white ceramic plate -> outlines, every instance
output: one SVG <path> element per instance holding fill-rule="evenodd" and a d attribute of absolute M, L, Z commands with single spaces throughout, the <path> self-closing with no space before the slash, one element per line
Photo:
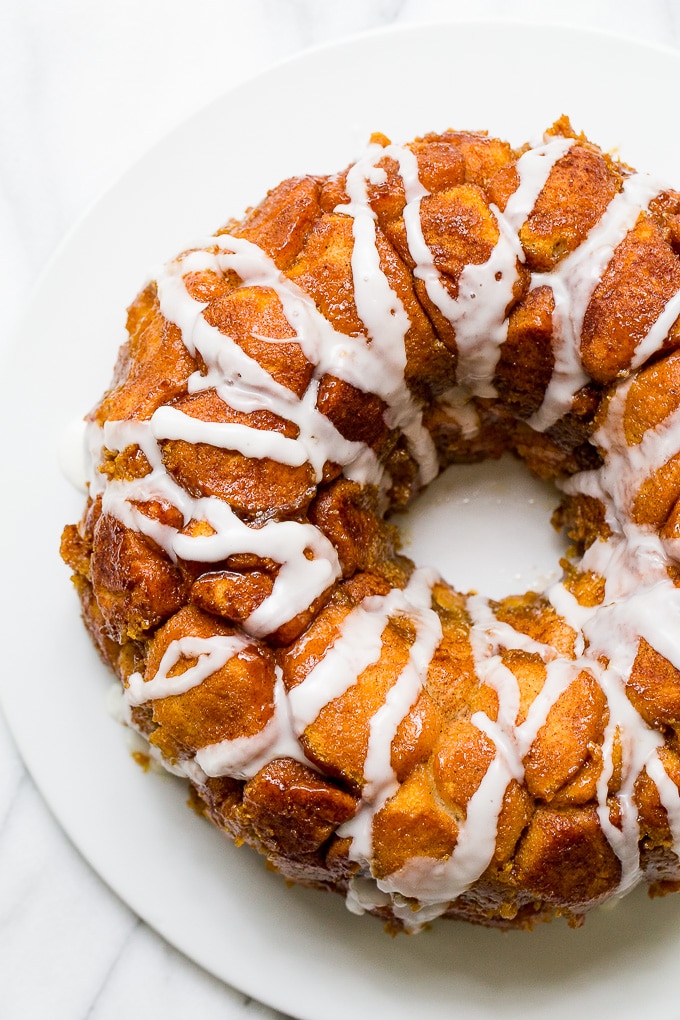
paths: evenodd
<path fill-rule="evenodd" d="M 447 126 L 490 129 L 516 142 L 534 138 L 563 112 L 605 147 L 619 149 L 626 160 L 680 181 L 680 141 L 665 116 L 680 88 L 679 55 L 604 36 L 552 28 L 453 24 L 390 30 L 310 53 L 240 87 L 182 126 L 129 172 L 71 235 L 33 295 L 6 371 L 2 406 L 3 482 L 13 505 L 2 523 L 5 634 L 0 688 L 5 712 L 28 766 L 59 821 L 95 869 L 136 912 L 190 957 L 245 992 L 303 1020 L 390 1017 L 469 1018 L 608 1016 L 630 1018 L 668 1008 L 680 955 L 680 897 L 651 903 L 639 892 L 609 912 L 597 912 L 579 932 L 560 924 L 504 935 L 449 922 L 414 938 L 389 938 L 376 920 L 351 916 L 339 898 L 288 888 L 251 851 L 236 849 L 186 809 L 184 788 L 173 779 L 144 774 L 131 759 L 122 733 L 103 706 L 110 681 L 80 627 L 76 600 L 57 552 L 61 527 L 81 515 L 81 498 L 60 475 L 57 450 L 62 430 L 94 402 L 109 379 L 128 304 L 154 264 L 259 199 L 268 187 L 290 173 L 338 170 L 355 156 L 373 129 L 399 140 Z M 496 583 L 481 570 L 478 585 Z"/>

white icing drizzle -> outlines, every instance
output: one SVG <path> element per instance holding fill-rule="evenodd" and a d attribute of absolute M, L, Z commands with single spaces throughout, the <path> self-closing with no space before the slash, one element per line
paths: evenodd
<path fill-rule="evenodd" d="M 637 345 L 631 364 L 631 369 L 635 370 L 641 366 L 662 347 L 663 343 L 680 315 L 680 290 L 667 301 L 661 314 L 653 324 L 645 337 Z"/>
<path fill-rule="evenodd" d="M 374 632 L 382 632 L 389 616 L 396 612 L 408 617 L 415 625 L 416 633 L 415 639 L 409 649 L 408 659 L 399 676 L 390 689 L 383 704 L 371 720 L 368 747 L 364 767 L 365 783 L 360 807 L 354 818 L 339 829 L 337 834 L 352 838 L 350 858 L 369 866 L 372 847 L 372 822 L 376 813 L 399 787 L 391 762 L 391 747 L 399 726 L 416 700 L 427 676 L 431 660 L 441 640 L 441 622 L 431 607 L 431 589 L 437 578 L 435 571 L 420 569 L 414 572 L 406 589 L 402 591 L 394 589 L 386 596 L 372 597 L 369 601 L 369 612 L 378 613 Z"/>
<path fill-rule="evenodd" d="M 679 451 L 680 445 L 680 411 L 668 415 L 656 428 L 648 430 L 639 444 L 627 445 L 623 424 L 626 401 L 633 379 L 621 383 L 608 406 L 606 420 L 593 439 L 606 455 L 602 468 L 576 475 L 562 485 L 568 493 L 583 492 L 602 501 L 613 534 L 607 541 L 597 540 L 586 551 L 580 567 L 606 578 L 603 604 L 586 608 L 567 598 L 561 584 L 547 593 L 556 610 L 582 635 L 587 648 L 588 665 L 606 695 L 609 717 L 603 744 L 603 767 L 598 786 L 600 825 L 623 866 L 619 892 L 624 893 L 639 880 L 639 831 L 633 787 L 643 769 L 656 785 L 661 801 L 667 812 L 676 848 L 680 847 L 678 790 L 662 766 L 658 753 L 664 738 L 639 716 L 626 694 L 625 683 L 631 672 L 641 636 L 676 668 L 680 668 L 680 592 L 667 575 L 668 558 L 658 535 L 651 528 L 634 524 L 630 516 L 633 502 L 642 483 Z M 615 742 L 621 745 L 623 768 L 621 787 L 615 797 L 621 817 L 618 826 L 610 818 L 607 786 L 614 769 Z"/>
<path fill-rule="evenodd" d="M 199 748 L 191 758 L 174 763 L 175 771 L 201 784 L 209 777 L 228 776 L 244 780 L 251 778 L 263 767 L 276 758 L 291 758 L 308 764 L 292 725 L 288 701 L 279 666 L 275 666 L 276 680 L 273 693 L 273 712 L 263 727 L 253 735 L 222 740 Z M 122 718 L 131 725 L 131 709 L 153 700 L 180 695 L 200 685 L 246 648 L 255 649 L 251 642 L 242 635 L 217 635 L 206 637 L 186 636 L 170 642 L 153 677 L 145 681 L 140 673 L 131 674 L 122 693 Z M 196 663 L 177 675 L 169 676 L 170 671 L 184 659 L 196 659 Z M 170 765 L 165 758 L 161 756 L 162 763 Z"/>
<path fill-rule="evenodd" d="M 157 543 L 174 562 L 179 558 L 191 561 L 217 563 L 234 554 L 249 553 L 281 563 L 272 592 L 243 623 L 244 630 L 260 637 L 272 632 L 304 610 L 329 587 L 341 572 L 336 550 L 319 529 L 306 522 L 269 520 L 260 527 L 251 527 L 240 519 L 226 502 L 216 497 L 193 498 L 173 480 L 163 466 L 161 455 L 149 422 L 120 422 L 108 421 L 102 430 L 91 429 L 92 446 L 97 450 L 103 446 L 109 450 L 124 449 L 130 445 L 139 445 L 152 468 L 151 472 L 138 479 L 109 482 L 102 491 L 102 510 Z M 181 511 L 185 525 L 194 520 L 207 522 L 214 531 L 209 535 L 185 534 L 146 515 L 136 504 L 148 501 L 166 502 Z M 104 482 L 94 474 L 91 487 L 94 496 Z"/>
<path fill-rule="evenodd" d="M 199 519 L 207 521 L 215 530 L 215 534 L 208 536 L 176 535 L 174 542 L 175 551 L 183 559 L 209 563 L 218 562 L 236 553 L 250 553 L 263 558 L 273 558 L 281 563 L 272 592 L 242 624 L 245 630 L 256 636 L 265 636 L 302 612 L 338 578 L 341 572 L 336 551 L 320 530 L 308 523 L 269 520 L 262 527 L 252 528 L 243 523 L 223 500 L 212 497 L 195 501 L 195 508 Z"/>
<path fill-rule="evenodd" d="M 544 432 L 570 409 L 574 395 L 588 380 L 580 361 L 581 336 L 584 319 L 593 294 L 607 268 L 616 248 L 635 225 L 639 216 L 665 187 L 661 181 L 647 174 L 633 174 L 624 180 L 621 190 L 616 194 L 601 217 L 581 244 L 559 262 L 551 272 L 533 274 L 532 288 L 546 285 L 552 288 L 555 302 L 553 321 L 553 349 L 555 360 L 553 374 L 540 407 L 529 420 L 530 426 Z"/>
<path fill-rule="evenodd" d="M 495 747 L 495 755 L 477 789 L 467 805 L 465 818 L 460 824 L 455 848 L 447 860 L 437 861 L 431 858 L 412 858 L 396 873 L 378 883 L 381 889 L 412 897 L 429 907 L 428 920 L 444 912 L 448 905 L 468 889 L 483 873 L 491 862 L 495 850 L 498 820 L 504 797 L 511 780 L 522 781 L 524 774 L 523 760 L 545 722 L 552 706 L 577 675 L 578 669 L 572 660 L 556 658 L 555 650 L 539 643 L 496 619 L 487 600 L 475 595 L 467 603 L 472 620 L 470 639 L 479 680 L 489 684 L 498 694 L 498 718 L 495 722 L 484 712 L 475 712 L 470 721 L 491 740 Z M 531 705 L 525 721 L 518 726 L 519 690 L 515 675 L 502 662 L 500 652 L 503 648 L 537 652 L 548 659 L 544 686 Z"/>
<path fill-rule="evenodd" d="M 153 678 L 145 682 L 144 677 L 138 672 L 130 675 L 124 697 L 130 706 L 138 706 L 148 701 L 182 694 L 201 684 L 204 680 L 218 671 L 231 659 L 248 645 L 248 640 L 241 635 L 227 636 L 215 635 L 208 638 L 185 636 L 171 642 L 163 655 L 157 671 Z M 184 659 L 196 659 L 195 664 L 176 675 L 170 676 L 169 672 Z"/>
<path fill-rule="evenodd" d="M 573 140 L 559 138 L 522 155 L 516 164 L 520 184 L 509 200 L 503 213 L 494 205 L 489 206 L 498 227 L 498 239 L 486 263 L 465 265 L 460 275 L 455 299 L 447 290 L 435 265 L 433 255 L 424 238 L 420 218 L 420 203 L 427 193 L 424 188 L 412 185 L 406 189 L 407 204 L 404 213 L 409 250 L 415 264 L 414 275 L 424 281 L 429 298 L 455 328 L 458 357 L 457 382 L 469 395 L 487 397 L 497 395 L 492 381 L 501 346 L 507 336 L 507 312 L 518 277 L 517 264 L 525 260 L 518 233 L 546 182 L 551 169 L 573 144 Z M 409 175 L 404 175 L 405 184 L 413 178 L 413 170 Z"/>
<path fill-rule="evenodd" d="M 649 757 L 664 743 L 659 733 L 645 726 L 626 696 L 616 665 L 605 670 L 600 675 L 600 684 L 605 693 L 610 714 L 603 741 L 603 767 L 598 780 L 598 816 L 604 833 L 621 863 L 621 876 L 618 893 L 623 894 L 636 884 L 640 877 L 639 852 L 638 848 L 639 834 L 637 807 L 633 795 L 634 784 Z M 622 738 L 623 774 L 620 788 L 615 797 L 621 816 L 619 825 L 612 822 L 608 800 L 608 785 L 614 771 L 614 749 L 617 738 Z M 628 640 L 626 647 L 631 648 Z"/>
<path fill-rule="evenodd" d="M 229 776 L 238 779 L 247 780 L 253 777 L 266 765 L 279 758 L 291 758 L 309 765 L 293 728 L 285 690 L 280 671 L 277 666 L 277 679 L 274 690 L 274 713 L 262 729 L 252 736 L 227 739 L 201 748 L 196 752 L 195 761 L 207 777 Z"/>
<path fill-rule="evenodd" d="M 407 163 L 407 150 L 393 146 L 386 149 L 374 143 L 349 170 L 345 183 L 350 203 L 336 207 L 336 212 L 351 216 L 353 220 L 353 238 L 352 267 L 354 299 L 358 314 L 365 326 L 371 344 L 363 349 L 369 350 L 371 360 L 380 364 L 380 370 L 371 374 L 371 389 L 385 400 L 389 408 L 386 420 L 391 427 L 401 428 L 420 466 L 422 484 L 431 481 L 438 472 L 438 461 L 431 438 L 422 423 L 422 415 L 404 382 L 406 359 L 405 339 L 410 326 L 410 321 L 401 301 L 382 270 L 377 244 L 376 216 L 370 204 L 367 183 L 379 183 L 384 172 L 374 164 L 387 155 L 396 156 L 404 166 L 403 180 L 408 191 L 420 192 L 415 161 Z"/>
<path fill-rule="evenodd" d="M 437 406 L 443 410 L 447 418 L 458 426 L 462 439 L 471 439 L 478 435 L 480 430 L 480 422 L 479 415 L 475 406 L 470 400 L 468 395 L 461 387 L 455 386 L 438 396 L 435 402 Z"/>
<path fill-rule="evenodd" d="M 418 697 L 442 634 L 440 620 L 431 607 L 432 587 L 439 577 L 433 570 L 416 569 L 405 589 L 391 589 L 386 596 L 368 596 L 344 619 L 339 636 L 327 650 L 324 657 L 302 682 L 286 693 L 278 668 L 274 712 L 264 728 L 253 736 L 222 741 L 199 749 L 192 760 L 205 777 L 227 775 L 244 780 L 255 775 L 264 765 L 278 757 L 291 757 L 307 763 L 298 740 L 308 726 L 315 721 L 324 706 L 342 695 L 357 682 L 362 672 L 381 657 L 383 633 L 391 617 L 402 616 L 412 621 L 416 632 L 406 663 L 390 689 L 384 703 L 371 720 L 368 747 L 364 766 L 365 782 L 361 807 L 353 820 L 337 831 L 353 838 L 352 858 L 368 863 L 371 850 L 371 825 L 375 813 L 398 787 L 391 761 L 391 746 L 399 726 Z M 139 673 L 130 676 L 124 698 L 130 708 L 150 700 L 181 694 L 203 682 L 249 644 L 244 637 L 215 635 L 207 638 L 185 637 L 170 643 L 154 676 L 146 681 Z M 177 676 L 167 675 L 184 657 L 198 661 Z M 190 775 L 196 780 L 199 773 L 194 766 Z"/>
<path fill-rule="evenodd" d="M 530 148 L 521 155 L 516 164 L 516 168 L 519 178 L 519 185 L 510 197 L 502 216 L 510 228 L 518 234 L 532 211 L 538 198 L 543 189 L 554 166 L 574 145 L 574 138 L 552 137 L 542 143 Z"/>
<path fill-rule="evenodd" d="M 341 696 L 353 685 L 364 670 L 379 660 L 382 650 L 382 637 L 390 612 L 395 611 L 402 600 L 401 592 L 394 588 L 387 598 L 383 596 L 368 597 L 345 618 L 339 634 L 324 656 L 299 684 L 290 691 L 289 698 L 295 729 L 300 735 L 316 719 L 322 709 L 331 701 Z"/>
<path fill-rule="evenodd" d="M 347 441 L 316 407 L 318 379 L 328 371 L 357 386 L 363 374 L 362 389 L 369 375 L 366 365 L 357 366 L 356 344 L 352 347 L 350 338 L 336 332 L 305 293 L 283 275 L 261 249 L 245 239 L 221 235 L 203 242 L 219 251 L 193 251 L 165 267 L 157 275 L 158 294 L 163 315 L 181 329 L 183 342 L 192 355 L 199 354 L 207 367 L 206 374 L 195 373 L 188 379 L 188 391 L 194 393 L 213 388 L 228 406 L 244 413 L 265 409 L 298 426 L 299 434 L 294 441 L 300 447 L 297 463 L 309 461 L 320 481 L 325 463 L 331 458 L 344 467 L 346 476 L 363 484 L 380 482 L 382 471 L 373 453 L 365 445 Z M 188 272 L 208 269 L 220 275 L 229 269 L 243 275 L 244 286 L 266 286 L 275 291 L 298 342 L 308 360 L 315 366 L 316 380 L 300 399 L 288 388 L 279 383 L 232 339 L 207 322 L 202 313 L 206 307 L 188 294 L 183 279 Z M 276 450 L 263 437 L 260 455 L 276 459 Z M 263 431 L 263 436 L 271 439 L 276 433 Z"/>
<path fill-rule="evenodd" d="M 419 612 L 409 614 L 415 626 L 416 632 L 415 639 L 409 649 L 408 660 L 394 685 L 388 690 L 384 703 L 371 720 L 369 742 L 364 768 L 365 787 L 363 793 L 364 799 L 375 801 L 396 790 L 398 784 L 390 759 L 391 746 L 400 724 L 416 701 L 428 672 L 432 658 L 442 638 L 441 622 L 431 607 L 431 589 L 436 579 L 434 572 L 421 569 L 413 574 L 405 593 L 405 601 L 408 608 L 416 606 Z"/>
<path fill-rule="evenodd" d="M 299 467 L 306 462 L 303 450 L 297 441 L 276 433 L 235 423 L 207 422 L 188 415 L 178 409 L 168 406 L 162 406 L 155 411 L 152 419 L 151 430 L 155 440 L 181 440 L 194 444 L 202 443 L 220 448 L 238 452 L 249 458 L 271 458 L 282 464 Z"/>

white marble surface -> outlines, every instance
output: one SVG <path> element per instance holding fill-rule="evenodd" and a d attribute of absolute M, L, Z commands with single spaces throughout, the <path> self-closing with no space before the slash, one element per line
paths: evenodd
<path fill-rule="evenodd" d="M 502 18 L 606 28 L 651 42 L 680 47 L 680 4 L 675 0 L 516 0 L 176 0 L 118 0 L 110 6 L 86 0 L 0 0 L 0 343 L 8 344 L 34 281 L 69 228 L 107 186 L 159 138 L 189 114 L 246 77 L 309 46 L 394 23 Z M 276 1016 L 270 1009 L 223 985 L 168 946 L 106 888 L 63 834 L 28 776 L 0 715 L 0 1016 L 9 1020 L 117 1020 L 122 1017 L 175 1020 L 187 1016 L 219 1020 Z"/>

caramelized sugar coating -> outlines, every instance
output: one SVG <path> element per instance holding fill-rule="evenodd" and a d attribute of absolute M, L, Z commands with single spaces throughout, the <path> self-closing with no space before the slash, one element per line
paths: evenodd
<path fill-rule="evenodd" d="M 338 175 L 285 180 L 244 216 L 168 264 L 134 301 L 111 386 L 87 419 L 92 467 L 84 517 L 62 533 L 62 556 L 71 568 L 86 625 L 100 654 L 122 683 L 126 722 L 145 736 L 154 757 L 190 781 L 199 809 L 236 841 L 254 846 L 289 880 L 342 893 L 352 911 L 376 913 L 392 929 L 414 931 L 440 915 L 508 928 L 561 916 L 578 925 L 589 909 L 644 879 L 658 892 L 680 882 L 680 695 L 680 258 L 680 194 L 612 159 L 561 118 L 538 145 L 519 148 L 480 133 L 447 131 L 398 146 L 376 134 L 364 155 Z M 573 543 L 560 583 L 497 601 L 453 590 L 432 568 L 417 568 L 399 552 L 399 536 L 389 519 L 446 466 L 510 452 L 562 490 L 555 521 Z"/>

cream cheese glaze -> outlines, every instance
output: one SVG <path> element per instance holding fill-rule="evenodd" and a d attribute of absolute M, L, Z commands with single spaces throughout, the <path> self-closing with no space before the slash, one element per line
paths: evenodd
<path fill-rule="evenodd" d="M 204 239 L 156 273 L 161 314 L 179 329 L 185 349 L 205 366 L 187 380 L 191 395 L 212 389 L 234 412 L 269 411 L 297 427 L 295 436 L 234 424 L 201 421 L 173 407 L 161 406 L 145 421 L 111 421 L 89 425 L 90 497 L 101 496 L 103 512 L 155 542 L 171 559 L 216 564 L 236 554 L 254 554 L 280 564 L 271 593 L 242 623 L 243 635 L 173 642 L 152 678 L 132 673 L 124 693 L 128 721 L 132 708 L 197 686 L 256 637 L 264 638 L 300 613 L 342 575 L 337 551 L 324 533 L 309 522 L 272 519 L 253 527 L 218 497 L 190 495 L 166 470 L 158 443 L 168 439 L 203 444 L 296 467 L 309 464 L 318 483 L 328 462 L 339 464 L 346 479 L 388 490 L 385 467 L 368 444 L 346 440 L 317 406 L 319 380 L 327 373 L 384 400 L 386 424 L 403 432 L 424 486 L 439 472 L 437 455 L 418 403 L 404 380 L 409 316 L 381 266 L 369 190 L 384 179 L 383 159 L 395 162 L 405 191 L 404 223 L 414 277 L 423 282 L 430 300 L 455 329 L 458 360 L 455 384 L 440 400 L 474 437 L 479 423 L 471 398 L 494 398 L 499 352 L 508 335 L 507 312 L 525 255 L 518 236 L 555 165 L 573 148 L 573 138 L 552 137 L 525 151 L 515 163 L 519 182 L 503 210 L 491 205 L 499 238 L 486 262 L 464 266 L 455 297 L 444 283 L 422 231 L 420 205 L 427 196 L 413 151 L 405 146 L 372 144 L 350 169 L 346 179 L 347 202 L 334 211 L 352 220 L 354 296 L 366 334 L 350 336 L 336 330 L 304 290 L 285 276 L 266 253 L 250 241 L 226 233 Z M 470 720 L 493 745 L 493 760 L 467 807 L 453 852 L 443 861 L 417 855 L 388 877 L 371 880 L 373 819 L 399 786 L 389 754 L 398 728 L 419 696 L 441 637 L 441 623 L 431 604 L 437 573 L 417 568 L 406 588 L 367 598 L 345 618 L 338 637 L 300 684 L 287 691 L 278 672 L 273 713 L 258 733 L 204 747 L 178 769 L 199 783 L 207 777 L 251 778 L 268 762 L 286 755 L 309 765 L 299 740 L 324 707 L 351 687 L 365 668 L 379 659 L 384 629 L 390 618 L 407 618 L 415 632 L 404 667 L 371 722 L 359 809 L 337 832 L 351 840 L 350 857 L 362 867 L 347 891 L 348 906 L 356 912 L 386 904 L 411 929 L 442 913 L 483 874 L 493 856 L 499 815 L 509 782 L 523 780 L 526 758 L 556 701 L 582 670 L 594 676 L 603 691 L 608 711 L 598 788 L 601 827 L 621 865 L 620 894 L 640 880 L 638 824 L 633 789 L 645 769 L 668 816 L 676 851 L 680 850 L 680 796 L 659 755 L 665 739 L 638 714 L 624 689 L 641 636 L 680 670 L 680 593 L 667 572 L 677 548 L 649 527 L 633 523 L 630 506 L 643 481 L 680 451 L 680 411 L 673 412 L 631 447 L 621 424 L 631 379 L 620 382 L 592 440 L 605 456 L 602 467 L 577 473 L 562 484 L 566 495 L 586 494 L 602 502 L 611 534 L 590 544 L 578 566 L 606 578 L 604 600 L 596 606 L 581 606 L 564 582 L 549 587 L 546 598 L 577 634 L 572 658 L 498 620 L 489 599 L 469 596 L 470 638 L 477 675 L 498 694 L 497 718 L 478 710 Z M 542 433 L 566 413 L 588 377 L 580 358 L 580 336 L 589 302 L 616 249 L 665 185 L 651 176 L 631 173 L 585 240 L 550 271 L 533 273 L 531 288 L 550 286 L 555 300 L 555 365 L 541 405 L 528 423 Z M 313 380 L 300 398 L 203 317 L 206 305 L 190 295 L 185 283 L 188 273 L 207 270 L 219 276 L 236 272 L 244 287 L 265 287 L 277 293 L 291 336 L 271 343 L 298 345 L 313 368 Z M 509 648 L 536 654 L 546 666 L 546 679 L 522 723 L 517 725 L 520 697 L 517 680 L 500 655 Z M 141 478 L 109 482 L 98 469 L 106 451 L 121 451 L 133 444 L 143 451 L 151 470 Z M 633 356 L 634 369 L 659 349 L 680 311 L 680 292 L 669 303 Z M 206 522 L 211 533 L 196 535 L 144 515 L 138 505 L 153 499 L 177 509 L 183 523 Z M 619 823 L 611 818 L 608 789 L 619 747 L 622 755 Z M 175 677 L 172 670 L 182 656 L 196 658 L 196 665 Z"/>

